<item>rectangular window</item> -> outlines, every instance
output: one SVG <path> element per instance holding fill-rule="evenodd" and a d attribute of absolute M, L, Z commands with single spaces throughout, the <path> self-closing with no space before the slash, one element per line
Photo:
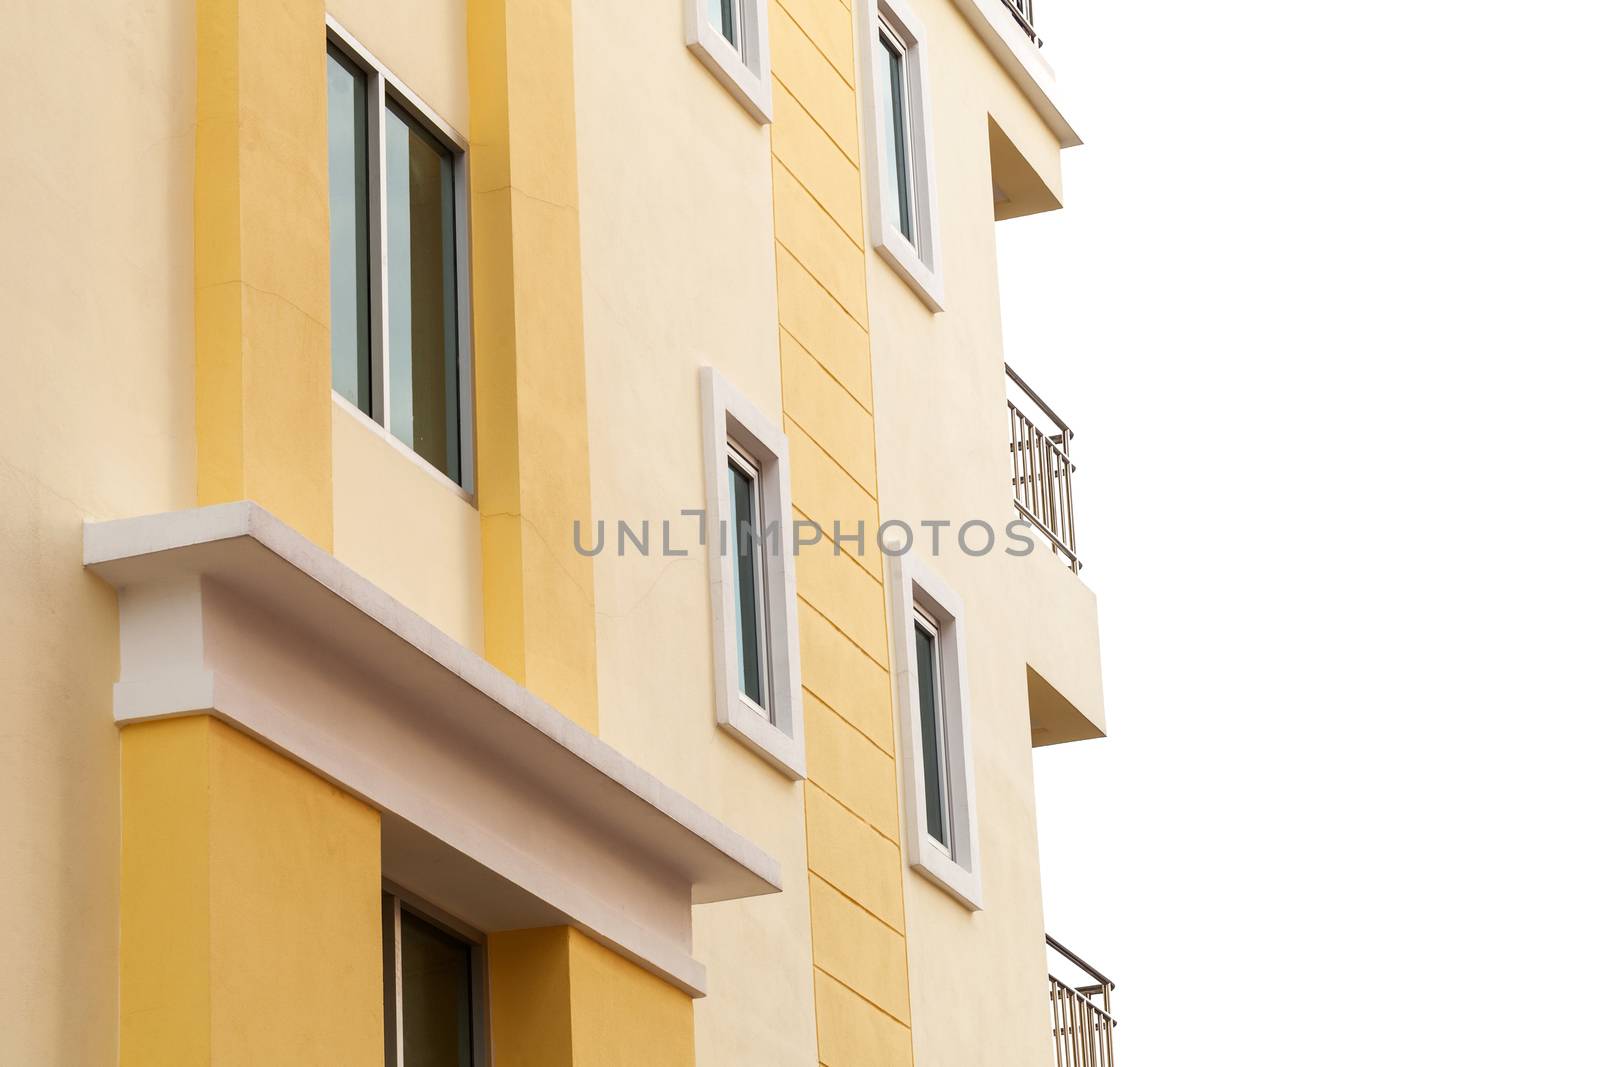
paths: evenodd
<path fill-rule="evenodd" d="M 389 349 L 389 428 L 393 434 L 454 481 L 460 482 L 460 435 L 458 401 L 455 191 L 453 155 L 392 99 L 386 102 L 387 330 Z"/>
<path fill-rule="evenodd" d="M 928 835 L 948 852 L 951 843 L 948 830 L 949 782 L 942 688 L 940 677 L 938 626 L 920 611 L 915 611 L 916 664 L 920 704 L 919 727 L 921 732 L 925 811 Z"/>
<path fill-rule="evenodd" d="M 904 0 L 864 0 L 858 5 L 860 40 L 872 43 L 861 51 L 859 74 L 869 223 L 873 245 L 932 312 L 943 310 L 943 289 L 930 109 L 928 48 L 925 33 Z"/>
<path fill-rule="evenodd" d="M 787 443 L 780 429 L 712 367 L 701 368 L 706 501 L 705 524 L 712 628 L 715 712 L 718 725 L 796 781 L 805 775 L 799 672 L 798 614 L 792 532 L 786 520 L 791 514 Z"/>
<path fill-rule="evenodd" d="M 364 413 L 372 414 L 371 377 L 371 340 L 369 264 L 368 113 L 366 75 L 331 47 L 327 56 L 327 87 L 329 106 L 330 247 L 333 373 L 333 388 Z"/>
<path fill-rule="evenodd" d="M 982 907 L 972 725 L 964 644 L 964 610 L 960 599 L 922 559 L 910 552 L 886 553 L 887 583 L 893 618 L 892 631 L 897 723 L 905 773 L 901 775 L 905 855 L 910 866 L 974 911 Z"/>
<path fill-rule="evenodd" d="M 771 718 L 766 672 L 768 635 L 765 617 L 765 558 L 761 548 L 764 538 L 759 466 L 734 447 L 729 449 L 728 470 L 734 562 L 734 615 L 740 692 Z"/>
<path fill-rule="evenodd" d="M 912 181 L 906 112 L 905 49 L 888 29 L 884 28 L 879 35 L 880 77 L 880 91 L 883 95 L 879 108 L 882 120 L 886 163 L 889 174 L 889 184 L 895 195 L 897 223 L 901 234 L 914 245 L 916 241 Z"/>
<path fill-rule="evenodd" d="M 767 0 L 683 0 L 687 46 L 757 122 L 764 124 L 771 122 L 772 104 L 771 75 L 767 49 Z"/>
<path fill-rule="evenodd" d="M 331 299 L 334 391 L 451 482 L 471 491 L 469 320 L 466 295 L 464 153 L 462 142 L 374 60 L 330 24 L 328 59 Z"/>
<path fill-rule="evenodd" d="M 476 1067 L 484 1061 L 486 1052 L 479 959 L 480 947 L 391 893 L 383 894 L 383 951 L 385 970 L 385 1028 L 386 1064 L 392 1067 Z"/>

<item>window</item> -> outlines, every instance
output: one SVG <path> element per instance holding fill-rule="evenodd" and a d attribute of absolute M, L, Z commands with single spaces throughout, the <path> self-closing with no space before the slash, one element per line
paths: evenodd
<path fill-rule="evenodd" d="M 907 857 L 912 867 L 971 909 L 981 908 L 981 888 L 969 703 L 963 643 L 963 610 L 959 598 L 917 557 L 904 553 L 888 556 L 891 604 L 893 609 L 896 698 L 902 754 L 903 811 L 906 822 Z"/>
<path fill-rule="evenodd" d="M 684 0 L 686 41 L 690 50 L 759 123 L 771 122 L 771 76 L 767 53 L 766 0 Z"/>
<path fill-rule="evenodd" d="M 905 47 L 887 27 L 882 27 L 879 38 L 879 73 L 883 103 L 879 110 L 883 128 L 885 164 L 888 174 L 888 186 L 893 194 L 895 220 L 901 235 L 914 244 L 916 240 L 912 183 L 909 160 L 910 146 L 907 136 L 905 70 Z"/>
<path fill-rule="evenodd" d="M 740 5 L 734 0 L 710 0 L 713 8 L 713 16 L 724 39 L 736 49 L 741 49 Z"/>
<path fill-rule="evenodd" d="M 923 795 L 925 822 L 928 836 L 948 852 L 951 844 L 948 821 L 951 808 L 947 756 L 948 747 L 939 666 L 939 628 L 921 609 L 914 609 L 914 630 L 920 738 L 922 751 Z"/>
<path fill-rule="evenodd" d="M 734 620 L 739 688 L 743 696 L 772 719 L 770 685 L 766 676 L 768 635 L 765 615 L 766 583 L 765 555 L 759 549 L 764 533 L 759 466 L 736 446 L 730 443 L 728 461 L 729 496 L 732 533 Z"/>
<path fill-rule="evenodd" d="M 705 522 L 712 614 L 717 723 L 792 778 L 804 778 L 804 752 L 799 691 L 798 632 L 786 439 L 780 430 L 713 368 L 701 368 L 707 500 Z"/>
<path fill-rule="evenodd" d="M 484 1024 L 481 938 L 467 934 L 420 904 L 387 892 L 382 896 L 385 997 L 385 1063 L 391 1067 L 476 1067 L 487 1062 L 487 1044 Z"/>
<path fill-rule="evenodd" d="M 933 312 L 943 309 L 943 295 L 931 144 L 930 97 L 924 32 L 902 0 L 868 0 L 860 5 L 863 40 L 874 44 L 864 52 L 861 68 L 862 127 L 865 132 L 869 222 L 874 246 Z"/>
<path fill-rule="evenodd" d="M 471 389 L 466 283 L 465 157 L 462 141 L 330 20 L 327 65 L 329 151 L 332 374 L 335 393 L 450 481 L 470 493 L 472 480 Z"/>

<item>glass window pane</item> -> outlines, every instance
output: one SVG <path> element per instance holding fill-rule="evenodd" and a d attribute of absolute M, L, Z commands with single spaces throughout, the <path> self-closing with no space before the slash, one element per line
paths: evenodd
<path fill-rule="evenodd" d="M 735 550 L 734 571 L 734 610 L 740 690 L 758 705 L 765 707 L 761 613 L 759 587 L 762 562 L 755 543 L 761 532 L 755 480 L 738 464 L 730 460 L 728 474 Z"/>
<path fill-rule="evenodd" d="M 386 106 L 387 316 L 389 356 L 389 431 L 454 481 L 461 482 L 458 358 L 454 156 L 391 100 Z"/>
<path fill-rule="evenodd" d="M 737 48 L 739 47 L 738 11 L 738 0 L 710 0 L 713 21 L 726 39 Z"/>
<path fill-rule="evenodd" d="M 915 243 L 906 110 L 904 54 L 886 34 L 881 34 L 879 44 L 879 77 L 883 99 L 880 109 L 887 152 L 890 183 L 896 195 L 897 221 L 900 231 L 907 239 Z"/>
<path fill-rule="evenodd" d="M 402 1050 L 404 1067 L 473 1067 L 472 959 L 470 945 L 425 920 L 402 909 L 400 965 Z"/>
<path fill-rule="evenodd" d="M 371 337 L 369 267 L 368 121 L 366 76 L 331 48 L 326 61 L 329 150 L 332 377 L 334 390 L 368 414 L 373 412 L 371 388 Z"/>
<path fill-rule="evenodd" d="M 934 635 L 919 624 L 915 626 L 918 691 L 919 695 L 926 818 L 928 833 L 943 846 L 949 847 L 946 806 L 947 788 L 945 776 L 944 738 L 937 658 L 937 641 Z"/>

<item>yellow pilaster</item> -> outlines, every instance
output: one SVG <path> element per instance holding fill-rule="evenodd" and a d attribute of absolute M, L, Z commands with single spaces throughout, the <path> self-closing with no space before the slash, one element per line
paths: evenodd
<path fill-rule="evenodd" d="M 912 1058 L 897 785 L 882 564 L 872 540 L 878 519 L 876 456 L 866 288 L 867 252 L 863 232 L 851 9 L 835 0 L 774 0 L 770 21 L 774 80 L 773 161 L 779 324 L 785 430 L 789 436 L 796 518 L 816 520 L 829 532 L 837 519 L 847 535 L 863 522 L 866 545 L 835 554 L 827 543 L 800 554 L 797 567 L 808 769 L 805 808 L 819 1058 L 828 1067 L 906 1067 Z"/>
<path fill-rule="evenodd" d="M 488 946 L 489 995 L 493 1059 L 497 1067 L 619 1067 L 641 1063 L 657 1067 L 694 1067 L 693 1004 L 686 994 L 567 926 L 491 934 Z"/>
<path fill-rule="evenodd" d="M 469 0 L 468 41 L 472 152 L 471 176 L 479 503 L 482 518 L 486 657 L 591 731 L 598 731 L 593 566 L 573 548 L 573 521 L 591 521 L 586 385 L 579 248 L 576 134 L 570 0 Z"/>
<path fill-rule="evenodd" d="M 122 733 L 122 846 L 120 912 L 120 1062 L 123 1067 L 164 1067 L 380 1064 L 383 1057 L 383 998 L 380 919 L 381 873 L 379 814 L 301 767 L 208 715 L 127 726 Z"/>
<path fill-rule="evenodd" d="M 330 309 L 324 5 L 318 0 L 199 0 L 196 6 L 196 139 L 194 204 L 197 496 L 200 504 L 253 498 L 326 549 L 332 546 Z"/>

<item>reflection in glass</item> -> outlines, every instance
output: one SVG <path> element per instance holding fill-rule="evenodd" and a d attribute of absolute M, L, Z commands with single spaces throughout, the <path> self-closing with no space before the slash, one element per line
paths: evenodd
<path fill-rule="evenodd" d="M 389 431 L 457 483 L 461 482 L 457 308 L 454 156 L 392 100 L 386 104 L 387 317 Z"/>
<path fill-rule="evenodd" d="M 761 584 L 762 561 L 757 543 L 762 531 L 755 472 L 735 458 L 730 458 L 728 467 L 729 489 L 734 546 L 734 620 L 740 691 L 758 706 L 766 708 L 763 662 Z"/>
<path fill-rule="evenodd" d="M 402 908 L 400 915 L 400 947 L 401 1029 L 404 1067 L 473 1067 L 472 957 L 469 944 Z"/>
<path fill-rule="evenodd" d="M 938 646 L 936 634 L 919 620 L 915 626 L 916 653 L 927 833 L 948 850 L 950 845 L 947 821 L 947 793 L 945 743 L 938 663 Z"/>
<path fill-rule="evenodd" d="M 904 51 L 884 32 L 879 39 L 879 80 L 884 96 L 881 110 L 884 127 L 883 134 L 887 148 L 890 177 L 896 193 L 898 229 L 906 239 L 915 243 L 911 179 L 909 169 L 909 145 L 907 134 Z"/>
<path fill-rule="evenodd" d="M 367 151 L 368 133 L 366 76 L 330 47 L 326 60 L 329 152 L 332 377 L 334 389 L 366 414 L 372 414 L 371 334 L 369 270 L 369 208 Z"/>
<path fill-rule="evenodd" d="M 738 0 L 709 0 L 712 7 L 713 20 L 721 33 L 735 48 L 739 47 L 738 13 L 737 8 Z"/>

